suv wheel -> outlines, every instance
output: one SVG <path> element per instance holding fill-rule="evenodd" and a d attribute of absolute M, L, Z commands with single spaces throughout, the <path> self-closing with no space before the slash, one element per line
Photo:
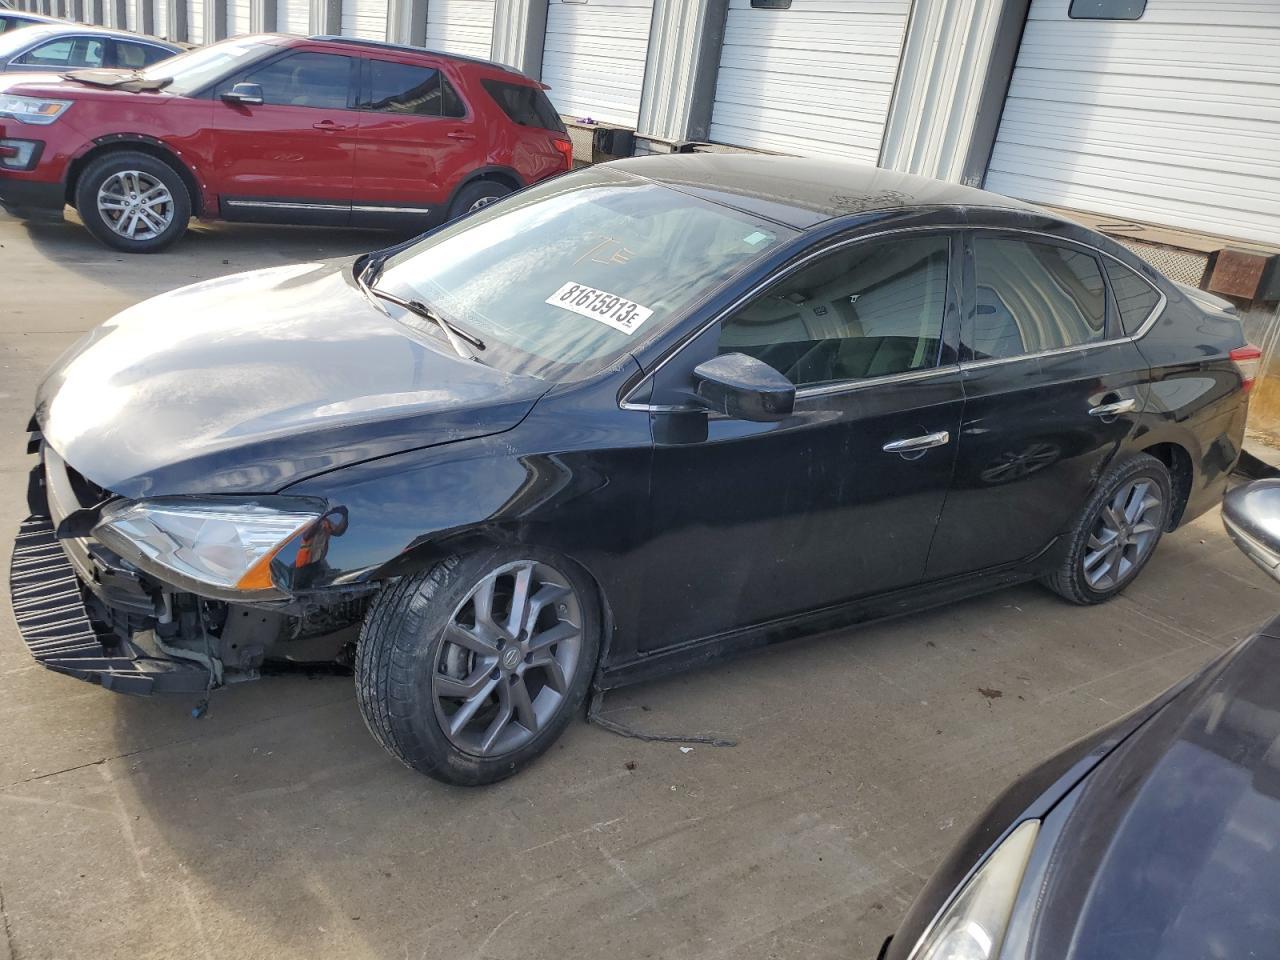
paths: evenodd
<path fill-rule="evenodd" d="M 77 210 L 87 229 L 104 244 L 121 251 L 137 253 L 156 252 L 169 246 L 185 233 L 191 214 L 191 200 L 181 176 L 169 164 L 150 155 L 133 151 L 121 151 L 107 154 L 93 161 L 82 174 L 76 187 Z"/>
<path fill-rule="evenodd" d="M 500 548 L 447 558 L 427 572 L 403 579 L 383 590 L 369 611 L 359 640 L 355 673 L 358 703 L 368 728 L 385 748 L 409 767 L 443 781 L 460 785 L 482 785 L 509 777 L 543 752 L 559 735 L 585 700 L 599 650 L 600 626 L 591 583 L 569 563 L 528 548 Z"/>
<path fill-rule="evenodd" d="M 454 220 L 499 200 L 513 192 L 508 186 L 494 181 L 480 180 L 466 185 L 460 190 L 450 206 L 448 216 L 449 220 Z"/>
<path fill-rule="evenodd" d="M 1127 460 L 1108 471 L 1101 480 L 1095 493 L 1078 518 L 1069 536 L 1070 549 L 1059 569 L 1044 579 L 1044 584 L 1064 598 L 1078 604 L 1094 604 L 1106 601 L 1118 593 L 1134 579 L 1150 559 L 1169 521 L 1172 499 L 1172 486 L 1167 468 L 1152 456 L 1142 454 Z"/>

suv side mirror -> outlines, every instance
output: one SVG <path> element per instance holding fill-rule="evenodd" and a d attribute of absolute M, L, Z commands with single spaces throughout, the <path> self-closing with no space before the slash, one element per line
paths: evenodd
<path fill-rule="evenodd" d="M 795 386 L 782 374 L 762 361 L 740 352 L 720 355 L 697 366 L 694 371 L 697 399 L 707 408 L 735 419 L 759 422 L 776 422 L 784 419 L 792 413 L 795 397 Z"/>
<path fill-rule="evenodd" d="M 1265 479 L 1234 488 L 1224 497 L 1222 513 L 1225 528 L 1239 549 L 1274 578 L 1280 580 L 1280 479 Z"/>
<path fill-rule="evenodd" d="M 226 102 L 244 105 L 262 105 L 264 101 L 264 93 L 260 84 L 243 82 L 235 84 L 232 88 L 221 95 L 221 99 Z"/>

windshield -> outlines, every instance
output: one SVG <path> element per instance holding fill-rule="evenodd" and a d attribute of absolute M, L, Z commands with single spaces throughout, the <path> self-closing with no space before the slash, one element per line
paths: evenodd
<path fill-rule="evenodd" d="M 547 379 L 575 379 L 599 369 L 662 332 L 686 310 L 770 248 L 797 235 L 790 229 L 603 166 L 566 175 L 529 189 L 440 230 L 388 260 L 378 285 L 423 301 L 487 341 L 483 360 L 509 371 Z"/>
<path fill-rule="evenodd" d="M 188 96 L 199 91 L 239 66 L 247 64 L 279 48 L 276 44 L 266 43 L 259 38 L 245 38 L 226 41 L 191 51 L 160 62 L 139 72 L 148 80 L 173 79 L 166 87 L 168 92 L 182 96 Z"/>

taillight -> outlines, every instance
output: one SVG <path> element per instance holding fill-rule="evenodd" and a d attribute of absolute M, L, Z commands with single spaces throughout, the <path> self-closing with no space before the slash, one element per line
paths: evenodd
<path fill-rule="evenodd" d="M 1255 385 L 1259 371 L 1262 353 L 1260 349 L 1250 344 L 1231 350 L 1229 356 L 1239 371 L 1242 381 L 1242 388 L 1247 394 Z"/>
<path fill-rule="evenodd" d="M 552 144 L 561 155 L 564 161 L 564 170 L 573 170 L 573 162 L 574 148 L 571 140 L 567 137 L 561 138 L 557 137 L 552 139 Z"/>

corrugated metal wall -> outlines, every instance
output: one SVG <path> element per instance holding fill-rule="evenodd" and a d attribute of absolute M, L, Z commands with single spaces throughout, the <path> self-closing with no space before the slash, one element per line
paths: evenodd
<path fill-rule="evenodd" d="M 428 0 L 425 33 L 425 45 L 428 49 L 489 59 L 492 45 L 495 7 L 494 0 Z"/>
<path fill-rule="evenodd" d="M 731 0 L 723 44 L 709 139 L 719 143 L 790 154 L 832 156 L 874 164 L 877 160 L 899 61 L 910 0 L 795 0 L 789 10 L 752 9 L 749 0 Z"/>
<path fill-rule="evenodd" d="M 169 38 L 169 0 L 154 0 L 153 7 L 153 34 L 162 38 Z"/>
<path fill-rule="evenodd" d="M 1280 243 L 1280 4 L 1274 0 L 1150 0 L 1140 21 L 1069 20 L 1067 0 L 1035 0 L 1031 9 L 985 185 L 988 189 L 1038 202 L 1116 215 L 1218 235 Z"/>
<path fill-rule="evenodd" d="M 548 9 L 541 80 L 552 87 L 548 95 L 561 114 L 577 118 L 588 117 L 600 121 L 634 127 L 638 117 L 653 5 L 652 0 L 592 0 L 588 3 L 552 0 Z"/>
<path fill-rule="evenodd" d="M 205 42 L 205 0 L 185 0 L 187 7 L 187 40 L 194 44 L 201 44 Z"/>
<path fill-rule="evenodd" d="M 252 13 L 250 0 L 225 0 L 226 6 L 226 37 L 233 37 L 251 32 L 251 19 Z"/>

